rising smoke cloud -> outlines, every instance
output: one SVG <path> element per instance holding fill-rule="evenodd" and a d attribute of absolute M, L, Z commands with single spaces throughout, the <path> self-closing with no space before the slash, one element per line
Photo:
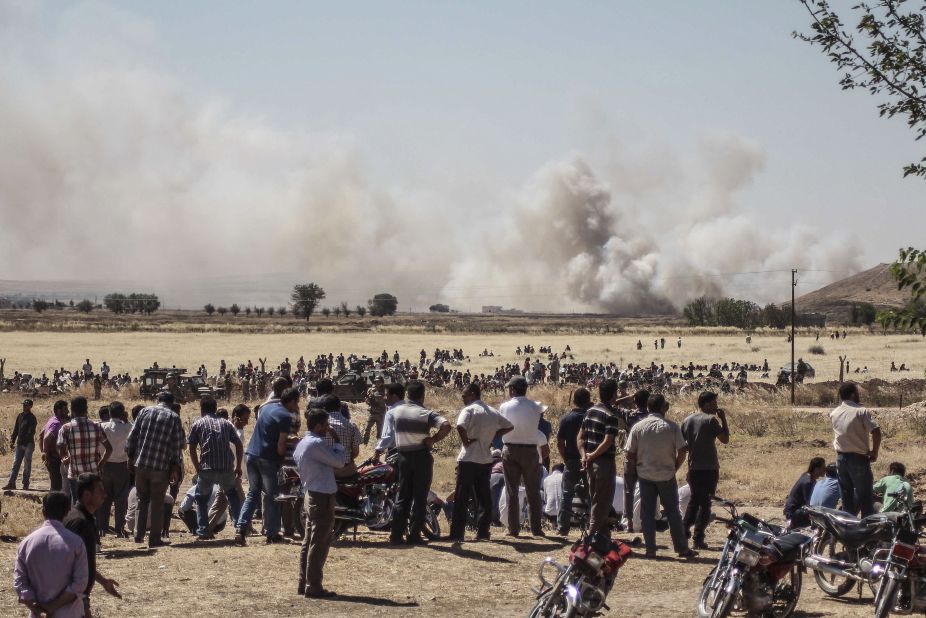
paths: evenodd
<path fill-rule="evenodd" d="M 31 3 L 0 0 L 0 143 L 7 145 L 0 153 L 0 279 L 107 279 L 170 282 L 193 277 L 293 273 L 329 288 L 329 301 L 363 302 L 372 293 L 388 290 L 421 306 L 442 300 L 463 307 L 493 304 L 552 311 L 603 311 L 626 314 L 671 312 L 696 295 L 729 292 L 730 280 L 719 273 L 792 268 L 858 269 L 849 241 L 798 226 L 771 231 L 766 222 L 738 202 L 739 193 L 761 172 L 765 157 L 760 146 L 733 135 L 707 139 L 690 170 L 646 170 L 646 187 L 629 180 L 642 171 L 636 166 L 595 165 L 589 157 L 574 153 L 543 166 L 511 197 L 499 195 L 497 215 L 468 218 L 466 203 L 435 209 L 416 195 L 377 185 L 355 140 L 339 135 L 291 132 L 238 112 L 221 99 L 201 95 L 158 62 L 157 35 L 145 22 L 99 4 L 79 5 L 50 30 Z M 203 298 L 180 286 L 178 303 L 196 307 Z M 756 289 L 750 295 L 759 300 L 781 300 L 782 290 Z"/>

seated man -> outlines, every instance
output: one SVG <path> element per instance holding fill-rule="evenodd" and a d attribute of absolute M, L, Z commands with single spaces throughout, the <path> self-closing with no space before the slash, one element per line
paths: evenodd
<path fill-rule="evenodd" d="M 228 500 L 223 491 L 216 485 L 213 489 L 209 501 L 208 518 L 209 526 L 207 531 L 208 535 L 214 535 L 224 529 L 228 519 Z M 178 513 L 181 519 L 185 523 L 191 534 L 197 534 L 196 491 L 196 485 L 195 481 L 186 493 L 178 509 Z"/>
<path fill-rule="evenodd" d="M 641 505 L 641 500 L 639 486 L 637 486 L 634 493 L 633 512 L 632 516 L 635 530 L 642 530 Z M 679 487 L 678 491 L 680 512 L 685 512 L 689 504 L 691 497 L 691 490 L 688 483 Z M 668 520 L 663 510 L 659 515 L 656 522 L 656 530 L 659 532 L 666 532 L 669 528 Z"/>
<path fill-rule="evenodd" d="M 562 484 L 564 465 L 561 463 L 553 466 L 551 473 L 544 479 L 543 486 L 543 514 L 546 519 L 555 523 L 557 517 L 559 512 L 563 495 L 562 488 Z"/>
<path fill-rule="evenodd" d="M 841 491 L 838 479 L 838 472 L 835 464 L 829 464 L 826 468 L 825 476 L 815 482 L 808 502 L 809 506 L 820 506 L 828 508 L 835 509 L 841 497 Z"/>
<path fill-rule="evenodd" d="M 873 486 L 873 492 L 881 502 L 880 512 L 892 512 L 905 511 L 913 507 L 913 492 L 910 484 L 905 478 L 905 464 L 894 462 L 889 465 L 889 474 L 876 482 Z M 905 494 L 903 496 L 897 495 L 901 493 Z"/>
<path fill-rule="evenodd" d="M 138 504 L 138 500 L 136 488 L 132 487 L 129 494 L 127 502 L 128 505 L 125 524 L 126 529 L 130 534 L 134 535 L 137 518 Z M 163 526 L 161 536 L 164 537 L 168 535 L 171 515 L 175 502 L 173 497 L 168 492 L 164 497 L 163 508 L 164 509 Z M 151 517 L 150 516 L 150 509 L 153 505 L 150 506 L 146 527 L 150 528 Z"/>

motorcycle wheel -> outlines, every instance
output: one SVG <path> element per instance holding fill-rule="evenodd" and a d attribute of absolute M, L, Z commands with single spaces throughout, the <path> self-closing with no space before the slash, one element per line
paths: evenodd
<path fill-rule="evenodd" d="M 536 603 L 529 614 L 529 618 L 545 618 L 544 610 L 550 599 L 552 593 L 552 589 L 539 597 Z"/>
<path fill-rule="evenodd" d="M 875 618 L 886 618 L 894 607 L 896 603 L 896 598 L 898 590 L 898 580 L 883 575 L 875 600 Z"/>
<path fill-rule="evenodd" d="M 350 523 L 345 520 L 338 520 L 336 519 L 334 523 L 332 535 L 332 540 L 336 541 L 350 529 L 351 527 Z"/>
<path fill-rule="evenodd" d="M 799 565 L 794 565 L 789 574 L 776 583 L 773 595 L 771 614 L 774 618 L 788 618 L 794 611 L 799 600 L 802 584 L 802 574 Z"/>
<path fill-rule="evenodd" d="M 715 567 L 704 581 L 698 604 L 698 612 L 699 618 L 711 618 L 719 596 L 718 594 L 722 589 L 722 583 L 719 578 L 715 583 L 714 589 L 710 585 L 717 567 Z"/>
<path fill-rule="evenodd" d="M 814 569 L 814 577 L 817 585 L 827 596 L 838 597 L 843 596 L 856 585 L 853 580 L 835 575 L 824 574 Z M 814 544 L 812 549 L 813 553 L 830 558 L 845 559 L 848 554 L 842 542 L 825 533 Z"/>
<path fill-rule="evenodd" d="M 711 618 L 725 618 L 730 615 L 736 598 L 736 594 L 731 594 L 722 588 L 717 595 L 711 616 Z"/>

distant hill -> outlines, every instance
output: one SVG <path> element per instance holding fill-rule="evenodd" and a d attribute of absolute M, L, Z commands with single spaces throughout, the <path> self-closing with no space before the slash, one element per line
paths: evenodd
<path fill-rule="evenodd" d="M 889 264 L 880 264 L 872 268 L 833 283 L 797 298 L 796 305 L 799 312 L 825 313 L 829 321 L 843 322 L 848 321 L 852 305 L 859 303 L 870 303 L 878 310 L 904 307 L 910 299 L 909 290 L 898 290 L 897 285 L 891 275 Z"/>

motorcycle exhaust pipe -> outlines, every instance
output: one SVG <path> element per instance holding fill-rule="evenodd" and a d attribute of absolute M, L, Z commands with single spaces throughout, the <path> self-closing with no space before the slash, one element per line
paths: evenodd
<path fill-rule="evenodd" d="M 831 560 L 818 556 L 810 556 L 805 559 L 804 564 L 807 568 L 824 573 L 850 579 L 856 581 L 864 581 L 861 576 L 848 570 L 854 566 L 840 561 Z"/>

